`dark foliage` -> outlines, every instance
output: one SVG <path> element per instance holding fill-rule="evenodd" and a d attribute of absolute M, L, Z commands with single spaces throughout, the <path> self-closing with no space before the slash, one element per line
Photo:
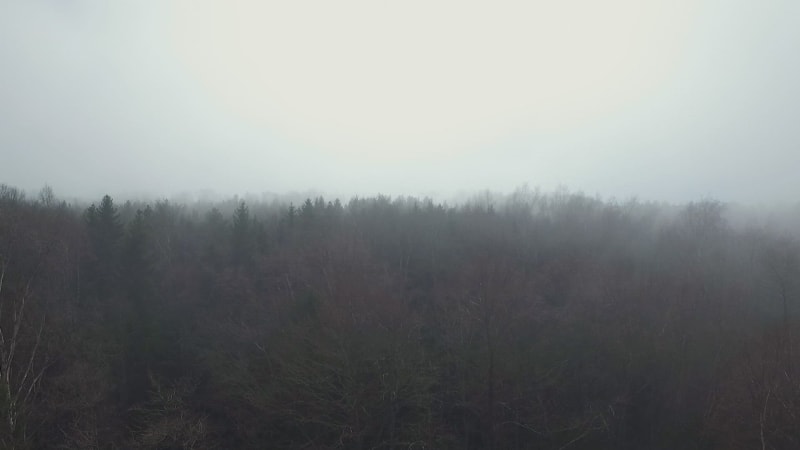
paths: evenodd
<path fill-rule="evenodd" d="M 795 311 L 800 277 L 800 244 L 789 235 L 728 225 L 725 205 L 709 200 L 678 207 L 630 202 L 621 204 L 562 191 L 546 195 L 523 188 L 498 202 L 486 193 L 457 207 L 417 198 L 354 198 L 345 205 L 319 197 L 295 206 L 226 202 L 215 205 L 127 204 L 118 208 L 109 196 L 82 211 L 58 201 L 48 187 L 33 201 L 11 187 L 0 187 L 0 445 L 9 448 L 225 449 L 229 448 L 464 449 L 800 449 L 800 331 Z"/>

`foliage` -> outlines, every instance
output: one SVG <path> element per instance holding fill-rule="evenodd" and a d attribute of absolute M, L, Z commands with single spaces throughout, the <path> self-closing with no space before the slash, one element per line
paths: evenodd
<path fill-rule="evenodd" d="M 710 199 L 682 206 L 606 201 L 563 190 L 548 194 L 522 187 L 506 198 L 486 192 L 457 206 L 409 197 L 354 198 L 344 203 L 319 197 L 294 205 L 235 200 L 213 204 L 127 203 L 118 208 L 108 195 L 79 214 L 46 187 L 34 201 L 16 189 L 0 184 L 0 442 L 7 448 L 261 448 L 672 449 L 796 448 L 800 443 L 800 359 L 797 309 L 800 246 L 794 236 L 728 224 L 728 206 Z"/>

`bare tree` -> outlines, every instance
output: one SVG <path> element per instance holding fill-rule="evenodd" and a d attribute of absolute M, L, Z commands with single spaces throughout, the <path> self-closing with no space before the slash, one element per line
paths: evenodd
<path fill-rule="evenodd" d="M 40 351 L 45 320 L 44 313 L 41 317 L 35 330 L 27 329 L 26 313 L 33 296 L 33 275 L 22 283 L 21 289 L 10 290 L 7 285 L 7 275 L 10 261 L 4 257 L 0 263 L 0 378 L 2 393 L 3 410 L 7 435 L 1 439 L 4 444 L 14 447 L 13 443 L 20 433 L 25 441 L 24 430 L 20 428 L 21 420 L 25 414 L 31 396 L 44 373 L 47 363 Z"/>

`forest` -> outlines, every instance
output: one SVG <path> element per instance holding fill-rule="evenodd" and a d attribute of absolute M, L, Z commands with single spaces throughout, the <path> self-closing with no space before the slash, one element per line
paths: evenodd
<path fill-rule="evenodd" d="M 339 200 L 311 197 L 300 203 L 232 198 L 216 201 L 116 201 L 108 196 L 83 202 L 61 200 L 48 186 L 36 195 L 0 184 L 0 447 L 12 449 L 610 449 L 800 449 L 800 329 L 797 314 L 800 286 L 800 210 L 789 208 L 782 216 L 707 199 L 679 205 L 644 201 L 604 199 L 562 189 L 548 192 L 522 187 L 507 195 L 477 194 L 455 205 L 426 198 L 375 196 Z"/>

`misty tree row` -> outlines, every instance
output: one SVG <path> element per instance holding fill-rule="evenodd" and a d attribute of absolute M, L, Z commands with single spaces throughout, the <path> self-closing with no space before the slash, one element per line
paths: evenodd
<path fill-rule="evenodd" d="M 214 203 L 116 202 L 107 196 L 90 205 L 67 204 L 46 188 L 35 199 L 3 184 L 0 193 L 0 440 L 6 448 L 86 448 L 199 449 L 253 448 L 686 449 L 800 448 L 800 367 L 797 313 L 800 248 L 791 209 L 777 223 L 710 199 L 678 206 L 636 201 L 616 202 L 561 190 L 548 193 L 522 188 L 505 197 L 484 193 L 453 206 L 427 199 L 376 197 L 329 201 L 320 197 L 300 203 L 224 201 Z"/>

